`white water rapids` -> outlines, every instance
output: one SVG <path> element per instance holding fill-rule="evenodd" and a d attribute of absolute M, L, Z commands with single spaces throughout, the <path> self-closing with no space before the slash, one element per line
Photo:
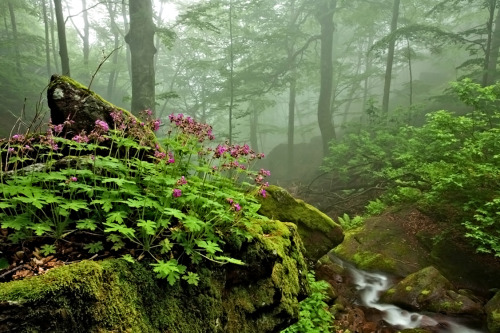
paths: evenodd
<path fill-rule="evenodd" d="M 391 304 L 382 304 L 378 303 L 380 295 L 385 291 L 391 287 L 391 282 L 388 276 L 382 274 L 363 271 L 343 262 L 338 257 L 335 261 L 340 264 L 350 272 L 353 278 L 353 281 L 359 293 L 361 301 L 365 306 L 377 309 L 382 312 L 383 318 L 387 323 L 399 329 L 426 327 L 437 327 L 440 333 L 484 333 L 483 331 L 469 328 L 458 323 L 449 317 L 444 318 L 440 316 L 439 322 L 431 317 L 431 314 L 427 315 L 407 311 Z"/>

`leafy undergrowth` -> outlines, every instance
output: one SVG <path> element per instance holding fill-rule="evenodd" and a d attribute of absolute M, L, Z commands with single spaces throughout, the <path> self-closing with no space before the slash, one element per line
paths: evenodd
<path fill-rule="evenodd" d="M 456 116 L 450 112 L 442 110 L 427 114 L 427 121 L 422 127 L 415 127 L 407 125 L 395 126 L 384 119 L 367 129 L 355 128 L 340 140 L 331 144 L 329 156 L 325 159 L 324 170 L 347 183 L 362 184 L 364 188 L 382 188 L 386 191 L 380 200 L 371 203 L 369 209 L 373 211 L 382 210 L 384 205 L 394 205 L 414 203 L 421 209 L 427 212 L 439 213 L 441 219 L 446 219 L 452 227 L 462 232 L 476 247 L 477 251 L 491 254 L 500 258 L 500 148 L 499 144 L 500 130 L 500 112 L 498 101 L 500 97 L 500 83 L 487 87 L 483 87 L 467 79 L 453 84 L 452 87 L 463 103 L 470 107 L 472 111 L 464 116 Z"/>
<path fill-rule="evenodd" d="M 259 208 L 255 195 L 265 196 L 267 170 L 251 171 L 251 164 L 264 156 L 253 151 L 247 145 L 209 144 L 214 138 L 211 127 L 183 115 L 170 115 L 170 127 L 164 139 L 152 143 L 133 137 L 133 133 L 144 133 L 141 128 L 148 127 L 155 131 L 159 129 L 160 122 L 151 118 L 151 111 L 144 111 L 143 122 L 120 111 L 111 113 L 113 125 L 98 119 L 91 133 L 83 132 L 68 138 L 63 128 L 72 123 L 68 119 L 64 124 L 50 125 L 46 134 L 30 136 L 19 134 L 0 141 L 0 270 L 1 281 L 41 274 L 52 267 L 88 258 L 120 257 L 128 261 L 142 260 L 149 261 L 158 278 L 166 278 L 171 285 L 182 279 L 196 286 L 199 278 L 196 272 L 196 265 L 205 260 L 218 263 L 245 264 L 224 250 L 224 246 L 229 239 L 233 248 L 252 238 L 248 230 L 253 220 L 264 218 L 256 213 Z"/>

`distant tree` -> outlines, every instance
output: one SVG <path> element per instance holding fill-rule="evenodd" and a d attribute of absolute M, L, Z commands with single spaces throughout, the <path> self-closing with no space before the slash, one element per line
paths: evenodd
<path fill-rule="evenodd" d="M 18 34 L 17 27 L 16 18 L 14 10 L 14 7 L 11 0 L 10 0 L 8 1 L 7 2 L 10 16 L 12 31 L 12 35 L 14 43 L 14 46 L 16 58 L 15 63 L 16 61 L 16 68 L 17 72 L 21 77 L 22 73 L 22 72 L 20 60 L 20 54 L 18 38 Z"/>
<path fill-rule="evenodd" d="M 155 81 L 154 58 L 156 51 L 154 43 L 155 26 L 153 22 L 152 0 L 129 0 L 130 29 L 125 37 L 125 41 L 129 44 L 131 55 L 132 83 L 132 98 L 131 109 L 132 113 L 137 114 L 141 111 L 147 109 L 155 110 Z"/>
<path fill-rule="evenodd" d="M 63 76 L 64 75 L 70 76 L 70 67 L 68 51 L 66 39 L 66 33 L 65 22 L 63 13 L 62 4 L 61 0 L 54 0 L 54 7 L 56 16 L 57 26 L 59 45 L 59 52 L 61 60 L 62 72 Z"/>
<path fill-rule="evenodd" d="M 390 90 L 392 78 L 392 71 L 394 58 L 395 46 L 396 41 L 393 39 L 389 42 L 388 51 L 386 69 L 384 84 L 383 98 L 382 107 L 382 112 L 387 113 L 389 109 L 389 104 Z M 400 4 L 400 0 L 394 0 L 393 7 L 391 25 L 391 33 L 395 32 L 397 28 Z"/>
<path fill-rule="evenodd" d="M 332 95 L 333 58 L 332 50 L 333 46 L 334 25 L 333 18 L 337 4 L 337 0 L 318 0 L 316 17 L 321 27 L 321 31 L 320 80 L 320 91 L 318 105 L 318 122 L 322 138 L 323 152 L 324 156 L 328 155 L 329 147 L 329 142 L 335 138 L 335 128 L 332 119 L 331 101 Z"/>

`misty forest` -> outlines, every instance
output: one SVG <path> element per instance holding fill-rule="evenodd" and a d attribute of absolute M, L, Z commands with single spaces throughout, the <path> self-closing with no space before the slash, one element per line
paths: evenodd
<path fill-rule="evenodd" d="M 500 332 L 500 0 L 0 0 L 0 332 L 261 332 L 457 333 Z"/>

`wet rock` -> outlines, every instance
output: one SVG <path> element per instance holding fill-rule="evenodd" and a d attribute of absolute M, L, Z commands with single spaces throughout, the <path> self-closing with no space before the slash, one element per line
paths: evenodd
<path fill-rule="evenodd" d="M 293 198 L 287 191 L 277 186 L 270 186 L 267 190 L 267 197 L 260 199 L 261 207 L 258 213 L 268 217 L 268 218 L 285 222 L 292 222 L 298 226 L 298 231 L 306 249 L 306 257 L 315 262 L 333 248 L 341 243 L 344 238 L 342 228 L 326 215 L 314 207 L 301 200 Z"/>
<path fill-rule="evenodd" d="M 485 306 L 485 310 L 487 317 L 487 323 L 490 333 L 500 333 L 500 291 L 495 294 L 495 295 Z"/>
<path fill-rule="evenodd" d="M 408 276 L 393 287 L 386 291 L 380 302 L 394 304 L 406 309 L 414 311 L 425 311 L 436 312 L 451 315 L 458 315 L 483 316 L 482 305 L 466 296 L 459 294 L 449 280 L 444 277 L 436 268 L 430 266 Z"/>

